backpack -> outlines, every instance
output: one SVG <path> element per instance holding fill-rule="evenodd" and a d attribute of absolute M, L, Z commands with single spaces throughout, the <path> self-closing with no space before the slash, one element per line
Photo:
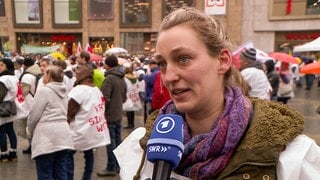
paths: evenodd
<path fill-rule="evenodd" d="M 23 72 L 19 78 L 19 84 L 20 84 L 22 79 L 25 74 L 31 74 L 35 76 L 36 77 L 35 86 L 35 93 L 37 90 L 37 88 L 39 80 L 42 76 L 43 75 L 39 74 L 35 75 L 29 72 Z M 32 96 L 33 98 L 35 94 L 32 94 L 29 90 L 29 92 Z"/>

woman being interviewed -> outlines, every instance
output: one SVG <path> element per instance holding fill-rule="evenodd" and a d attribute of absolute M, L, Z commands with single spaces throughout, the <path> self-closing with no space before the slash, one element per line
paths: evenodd
<path fill-rule="evenodd" d="M 169 90 L 172 100 L 168 102 L 157 112 L 150 115 L 145 127 L 134 131 L 115 151 L 121 168 L 120 175 L 123 179 L 144 179 L 152 177 L 153 164 L 144 157 L 146 153 L 146 145 L 149 138 L 154 121 L 160 114 L 177 114 L 182 116 L 184 121 L 183 136 L 184 152 L 177 168 L 172 171 L 171 176 L 177 179 L 240 179 L 244 178 L 259 179 L 286 179 L 290 175 L 299 173 L 296 168 L 294 172 L 290 172 L 288 166 L 294 166 L 300 164 L 281 162 L 284 158 L 297 153 L 295 148 L 291 148 L 299 141 L 305 149 L 313 146 L 317 147 L 313 140 L 305 136 L 298 136 L 303 130 L 303 117 L 296 111 L 278 103 L 256 99 L 249 99 L 246 95 L 247 91 L 239 74 L 232 65 L 231 44 L 224 27 L 217 19 L 194 9 L 179 9 L 166 16 L 161 24 L 157 41 L 155 59 L 159 66 L 164 84 Z M 314 176 L 319 176 L 320 172 L 316 172 Z M 282 153 L 287 145 L 286 153 Z M 134 166 L 140 162 L 139 168 Z M 306 169 L 299 167 L 302 172 Z M 135 159 L 133 154 L 138 154 Z M 287 172 L 283 172 L 285 166 Z M 298 176 L 291 177 L 302 178 Z"/>

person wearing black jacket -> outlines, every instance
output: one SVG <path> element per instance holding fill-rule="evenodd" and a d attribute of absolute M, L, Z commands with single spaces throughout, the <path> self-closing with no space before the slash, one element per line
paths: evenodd
<path fill-rule="evenodd" d="M 279 73 L 275 71 L 275 65 L 274 60 L 270 59 L 271 60 L 267 60 L 264 64 L 266 69 L 265 70 L 269 81 L 271 86 L 272 86 L 271 96 L 271 100 L 277 100 L 277 94 L 279 87 Z"/>
<path fill-rule="evenodd" d="M 126 100 L 127 88 L 126 83 L 124 77 L 124 73 L 118 64 L 118 60 L 116 56 L 113 55 L 106 57 L 105 61 L 106 75 L 105 79 L 101 88 L 101 90 L 105 99 L 106 106 L 105 110 L 105 114 L 107 122 L 109 128 L 111 144 L 107 145 L 107 154 L 108 160 L 105 168 L 101 170 L 96 174 L 99 176 L 112 176 L 116 175 L 117 171 L 119 170 L 119 166 L 113 151 L 122 141 L 121 134 L 121 124 L 123 113 L 122 105 Z"/>

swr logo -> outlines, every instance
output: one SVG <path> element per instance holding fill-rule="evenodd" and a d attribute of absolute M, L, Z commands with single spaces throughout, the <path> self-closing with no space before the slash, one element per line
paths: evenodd
<path fill-rule="evenodd" d="M 159 133 L 168 133 L 173 130 L 174 126 L 175 126 L 175 122 L 173 118 L 167 116 L 162 118 L 158 121 L 158 122 L 156 126 L 156 131 Z"/>

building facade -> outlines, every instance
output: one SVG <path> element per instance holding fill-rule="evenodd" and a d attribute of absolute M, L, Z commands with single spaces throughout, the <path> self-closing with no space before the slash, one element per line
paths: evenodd
<path fill-rule="evenodd" d="M 198 9 L 206 11 L 206 7 L 213 5 L 222 4 L 226 7 L 225 13 L 216 15 L 224 22 L 228 29 L 230 37 L 236 47 L 251 40 L 257 48 L 267 52 L 278 51 L 283 44 L 288 44 L 292 47 L 308 42 L 320 36 L 320 6 L 317 0 L 270 0 L 266 1 L 254 0 L 250 1 L 228 0 L 217 0 L 213 1 L 205 0 L 125 0 L 118 1 L 114 0 L 10 0 L 0 0 L 0 51 L 15 51 L 19 52 L 37 47 L 49 47 L 55 45 L 61 45 L 61 51 L 69 55 L 75 53 L 79 42 L 83 48 L 88 44 L 95 53 L 101 54 L 110 47 L 123 47 L 131 53 L 150 52 L 154 51 L 158 27 L 163 17 L 175 8 L 186 6 L 192 6 Z"/>
<path fill-rule="evenodd" d="M 265 52 L 280 51 L 284 45 L 288 46 L 291 50 L 295 45 L 300 45 L 313 40 L 320 36 L 320 2 L 317 0 L 270 0 L 266 1 L 256 0 L 250 1 L 243 1 L 243 7 L 241 38 L 241 43 L 252 41 L 255 47 L 265 51 Z"/>
<path fill-rule="evenodd" d="M 204 11 L 207 0 L 145 0 L 123 0 L 119 1 L 111 0 L 49 0 L 0 0 L 0 51 L 6 51 L 27 52 L 38 51 L 37 47 L 48 47 L 56 45 L 61 45 L 61 51 L 68 55 L 76 53 L 79 41 L 83 49 L 88 43 L 95 53 L 101 54 L 110 47 L 122 47 L 128 50 L 132 53 L 151 52 L 154 50 L 158 27 L 163 17 L 175 8 L 186 6 L 191 6 Z M 241 9 L 242 2 L 237 0 L 221 1 L 226 7 L 226 13 L 219 16 L 229 28 L 231 37 L 238 45 L 241 41 Z"/>

